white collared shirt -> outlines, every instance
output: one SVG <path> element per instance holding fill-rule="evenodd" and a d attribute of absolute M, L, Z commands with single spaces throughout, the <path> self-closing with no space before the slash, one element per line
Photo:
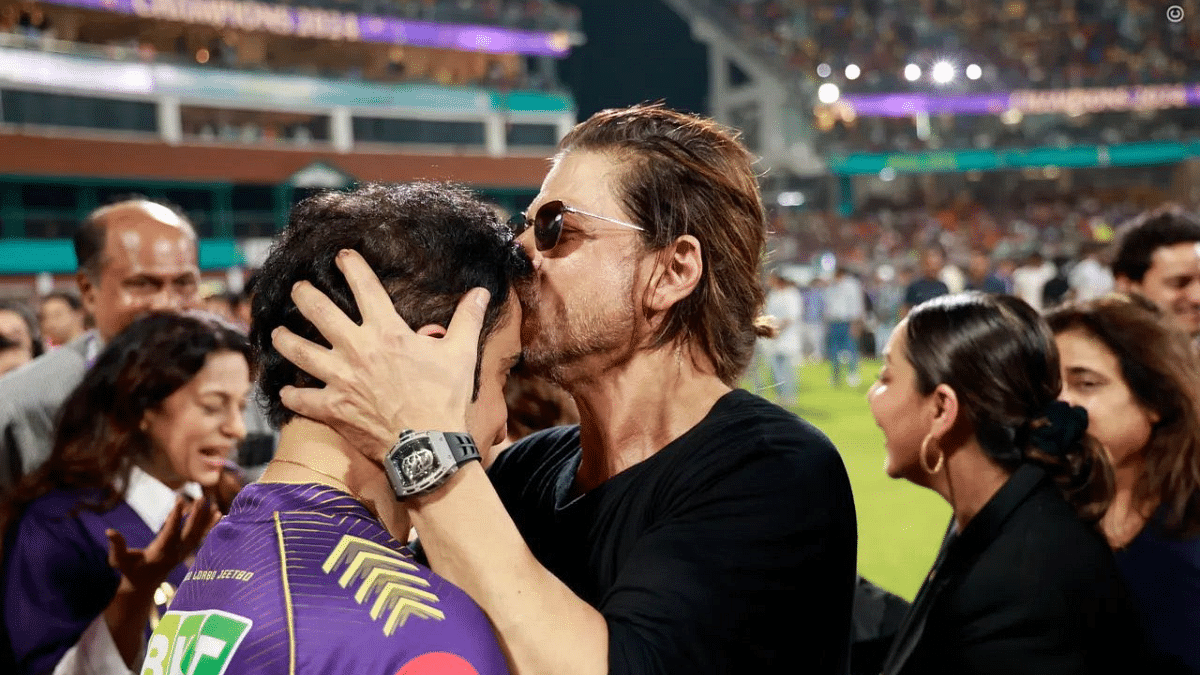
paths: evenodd
<path fill-rule="evenodd" d="M 52 675 L 132 675 L 132 671 L 126 666 L 116 646 L 102 613 L 88 627 L 81 636 L 78 642 L 67 651 L 56 665 Z M 186 482 L 177 492 L 135 465 L 131 471 L 125 497 L 125 501 L 152 532 L 156 533 L 162 528 L 174 505 L 176 497 L 181 494 L 193 499 L 199 499 L 202 495 L 202 488 L 195 482 Z"/>

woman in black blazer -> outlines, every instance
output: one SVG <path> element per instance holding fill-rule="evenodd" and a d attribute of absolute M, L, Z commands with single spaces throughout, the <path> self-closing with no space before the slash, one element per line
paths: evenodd
<path fill-rule="evenodd" d="M 886 346 L 884 368 L 868 395 L 873 415 L 886 436 L 888 473 L 936 491 L 952 505 L 953 517 L 940 552 L 885 660 L 884 675 L 934 673 L 957 675 L 1031 673 L 1043 675 L 1139 672 L 1145 666 L 1143 633 L 1107 543 L 1095 527 L 1113 494 L 1113 478 L 1097 443 L 1085 435 L 1087 412 L 1056 400 L 1062 384 L 1053 334 L 1032 308 L 1014 297 L 967 293 L 933 299 L 915 308 L 897 328 Z"/>

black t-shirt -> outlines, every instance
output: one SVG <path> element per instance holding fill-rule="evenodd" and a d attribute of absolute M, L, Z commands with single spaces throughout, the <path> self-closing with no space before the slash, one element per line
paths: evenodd
<path fill-rule="evenodd" d="M 584 495 L 571 499 L 571 487 L 581 456 L 579 427 L 562 427 L 535 434 L 505 451 L 490 469 L 492 481 L 533 553 L 541 563 L 605 616 L 609 631 L 609 673 L 623 674 L 786 673 L 840 674 L 846 670 L 856 558 L 857 532 L 851 488 L 840 454 L 822 433 L 794 415 L 746 391 L 736 390 L 722 397 L 700 423 L 649 458 L 629 468 Z"/>
<path fill-rule="evenodd" d="M 910 307 L 914 307 L 926 301 L 949 293 L 948 286 L 939 280 L 926 278 L 920 278 L 910 283 L 906 290 L 905 297 L 905 303 Z"/>

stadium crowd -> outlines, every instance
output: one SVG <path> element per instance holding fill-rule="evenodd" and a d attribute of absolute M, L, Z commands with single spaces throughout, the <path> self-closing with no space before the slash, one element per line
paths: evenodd
<path fill-rule="evenodd" d="M 1200 672 L 1200 272 L 1200 222 L 1178 209 L 1155 210 L 1128 221 L 1122 206 L 1036 207 L 1004 221 L 985 211 L 875 213 L 858 221 L 834 221 L 762 277 L 769 230 L 752 155 L 729 131 L 703 118 L 648 105 L 599 112 L 567 134 L 533 204 L 507 224 L 466 190 L 442 184 L 366 185 L 304 199 L 251 286 L 252 299 L 202 295 L 195 230 L 183 214 L 153 200 L 131 199 L 94 210 L 75 232 L 78 296 L 60 294 L 0 308 L 0 334 L 21 363 L 0 377 L 0 669 L 7 673 L 190 672 L 204 662 L 223 672 L 585 673 L 878 672 L 1015 673 Z M 773 373 L 763 391 L 793 398 L 799 361 L 814 335 L 839 384 L 863 385 L 858 358 L 870 334 L 884 367 L 866 395 L 886 441 L 887 473 L 938 493 L 954 512 L 932 571 L 902 621 L 864 631 L 864 615 L 896 602 L 856 575 L 857 528 L 850 482 L 838 450 L 816 426 L 738 385 L 758 353 Z M 503 388 L 518 365 L 571 394 L 526 393 L 549 402 L 521 420 L 579 421 L 513 439 Z M 263 415 L 275 431 L 255 482 L 238 447 L 263 429 Z M 840 258 L 819 260 L 799 289 L 788 276 L 811 244 L 840 246 Z M 1053 266 L 1041 256 L 1070 252 L 1078 262 Z"/>
<path fill-rule="evenodd" d="M 979 80 L 958 79 L 954 88 L 976 88 L 980 90 L 1051 89 L 1183 83 L 1199 68 L 1200 28 L 1195 21 L 1169 21 L 1166 3 L 1149 1 L 1078 0 L 1066 2 L 959 0 L 858 0 L 851 2 L 780 0 L 714 0 L 712 4 L 739 18 L 744 38 L 766 48 L 803 77 L 817 79 L 817 66 L 827 64 L 838 74 L 852 61 L 862 73 L 853 79 L 836 78 L 850 92 L 886 92 L 933 89 L 927 80 L 913 82 L 904 77 L 905 65 L 914 63 L 925 69 L 948 54 L 958 55 L 960 69 L 973 62 L 982 68 Z M 1195 16 L 1200 9 L 1194 1 L 1180 0 L 1185 16 Z M 1061 39 L 1046 41 L 1047 34 Z"/>

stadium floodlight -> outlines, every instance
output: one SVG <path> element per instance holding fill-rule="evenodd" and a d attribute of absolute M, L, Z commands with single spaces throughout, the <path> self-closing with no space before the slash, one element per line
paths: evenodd
<path fill-rule="evenodd" d="M 806 201 L 803 193 L 796 191 L 785 191 L 779 193 L 776 200 L 779 205 L 785 207 L 793 207 L 803 205 Z"/>
<path fill-rule="evenodd" d="M 965 73 L 968 79 L 973 80 L 979 80 L 982 76 L 982 68 L 976 64 L 971 64 L 966 67 Z"/>
<path fill-rule="evenodd" d="M 829 77 L 832 72 L 831 66 L 826 63 L 822 63 L 817 66 L 817 73 L 819 77 L 824 78 Z"/>
<path fill-rule="evenodd" d="M 911 82 L 918 80 L 921 76 L 921 68 L 916 64 L 910 63 L 904 67 L 904 75 L 905 79 Z"/>
<path fill-rule="evenodd" d="M 947 60 L 942 60 L 935 63 L 932 69 L 931 75 L 934 82 L 941 85 L 947 84 L 953 81 L 956 74 L 954 65 Z"/>
<path fill-rule="evenodd" d="M 831 104 L 836 102 L 840 97 L 840 91 L 838 85 L 831 83 L 825 83 L 819 86 L 817 94 L 819 102 L 826 104 Z"/>
<path fill-rule="evenodd" d="M 845 67 L 845 77 L 849 80 L 853 80 L 857 79 L 861 75 L 861 71 L 860 67 L 855 64 L 851 63 Z"/>

